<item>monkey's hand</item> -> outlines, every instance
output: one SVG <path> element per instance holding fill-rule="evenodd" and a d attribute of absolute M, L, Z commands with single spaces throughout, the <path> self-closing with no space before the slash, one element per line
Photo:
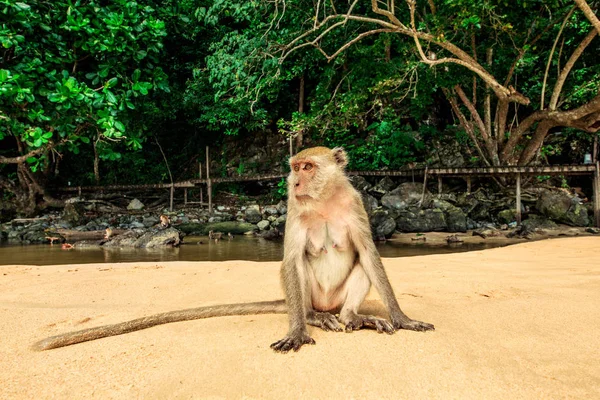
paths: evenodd
<path fill-rule="evenodd" d="M 273 350 L 279 352 L 286 353 L 290 350 L 298 351 L 302 345 L 307 344 L 315 344 L 315 341 L 304 331 L 305 332 L 292 333 L 288 335 L 282 339 L 274 343 L 270 346 Z"/>
<path fill-rule="evenodd" d="M 408 319 L 399 319 L 397 320 L 392 317 L 392 321 L 394 328 L 398 330 L 403 329 L 417 331 L 424 331 L 435 330 L 434 325 L 429 323 Z"/>

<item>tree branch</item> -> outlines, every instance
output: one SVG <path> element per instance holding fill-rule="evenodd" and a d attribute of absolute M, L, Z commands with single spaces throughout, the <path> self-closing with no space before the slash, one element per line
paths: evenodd
<path fill-rule="evenodd" d="M 540 109 L 543 110 L 544 108 L 545 92 L 547 79 L 551 63 L 556 46 L 565 27 L 567 22 L 570 18 L 575 10 L 574 6 L 567 14 L 565 17 L 557 35 L 553 43 L 548 59 L 544 75 L 542 89 L 540 99 Z"/>
<path fill-rule="evenodd" d="M 442 89 L 454 112 L 458 118 L 461 124 L 472 141 L 478 153 L 484 162 L 487 166 L 491 166 L 490 162 L 488 161 L 479 144 L 476 136 L 472 126 L 466 118 L 460 109 L 457 103 L 455 98 L 449 93 L 448 89 Z"/>
<path fill-rule="evenodd" d="M 573 0 L 582 11 L 586 17 L 592 24 L 595 28 L 597 33 L 600 33 L 600 21 L 596 16 L 593 11 L 588 5 L 586 0 Z"/>
<path fill-rule="evenodd" d="M 558 78 L 553 91 L 549 106 L 549 109 L 553 111 L 556 110 L 557 105 L 559 97 L 566 79 L 572 68 L 587 46 L 588 46 L 598 33 L 599 32 L 594 29 L 593 28 L 574 51 L 569 59 L 565 65 Z"/>
<path fill-rule="evenodd" d="M 66 142 L 67 140 L 64 139 L 57 143 L 51 143 L 47 146 L 41 147 L 37 149 L 33 150 L 26 154 L 19 156 L 14 157 L 10 157 L 0 156 L 0 164 L 19 164 L 25 162 L 28 158 L 33 157 L 42 153 L 48 151 L 57 146 Z"/>

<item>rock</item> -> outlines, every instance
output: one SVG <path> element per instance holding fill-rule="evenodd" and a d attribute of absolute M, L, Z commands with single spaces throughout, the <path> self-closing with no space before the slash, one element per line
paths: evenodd
<path fill-rule="evenodd" d="M 500 236 L 500 231 L 492 227 L 488 226 L 480 229 L 475 230 L 472 232 L 472 236 L 479 236 L 483 238 L 494 237 Z"/>
<path fill-rule="evenodd" d="M 558 229 L 558 225 L 554 222 L 546 217 L 540 216 L 534 214 L 530 214 L 527 219 L 522 222 L 522 225 L 526 231 L 533 232 L 540 230 L 549 230 Z"/>
<path fill-rule="evenodd" d="M 360 192 L 366 193 L 368 191 L 373 187 L 364 177 L 356 175 L 354 175 L 349 177 L 349 179 L 352 185 Z"/>
<path fill-rule="evenodd" d="M 260 211 L 260 207 L 257 205 L 251 205 L 246 209 L 245 214 L 245 220 L 250 223 L 255 224 L 256 224 L 262 220 L 262 215 Z"/>
<path fill-rule="evenodd" d="M 256 225 L 244 222 L 230 221 L 223 222 L 206 224 L 192 223 L 182 224 L 177 226 L 178 229 L 188 235 L 207 235 L 210 230 L 217 232 L 220 232 L 236 234 L 243 234 L 250 231 L 254 231 L 257 229 Z"/>
<path fill-rule="evenodd" d="M 180 232 L 176 229 L 171 227 L 166 229 L 158 230 L 153 230 L 142 235 L 135 243 L 135 247 L 148 248 L 173 247 L 178 247 L 181 242 L 181 236 Z"/>
<path fill-rule="evenodd" d="M 516 211 L 513 209 L 505 209 L 507 210 L 503 210 L 498 213 L 498 219 L 500 223 L 507 224 L 516 220 Z"/>
<path fill-rule="evenodd" d="M 423 193 L 423 183 L 418 183 L 407 182 L 402 184 L 382 197 L 381 202 L 382 206 L 395 210 L 404 210 L 409 207 L 417 204 L 421 200 Z M 430 203 L 431 198 L 430 194 L 426 189 L 424 206 Z"/>
<path fill-rule="evenodd" d="M 580 204 L 580 199 L 571 196 L 565 192 L 559 191 L 543 190 L 536 204 L 536 209 L 549 218 L 555 221 L 561 222 L 573 226 L 586 226 L 590 223 L 586 208 Z"/>
<path fill-rule="evenodd" d="M 370 218 L 370 221 L 372 233 L 375 238 L 385 237 L 388 238 L 394 233 L 396 227 L 396 223 L 394 219 L 390 216 L 388 211 L 382 210 L 377 210 L 373 212 Z"/>
<path fill-rule="evenodd" d="M 221 216 L 213 216 L 208 219 L 209 224 L 210 223 L 217 223 L 225 221 L 223 220 L 225 219 Z"/>
<path fill-rule="evenodd" d="M 23 234 L 21 238 L 22 243 L 37 244 L 41 244 L 48 243 L 48 240 L 46 238 L 47 234 L 42 230 L 29 230 Z"/>
<path fill-rule="evenodd" d="M 286 214 L 287 212 L 287 206 L 286 202 L 282 201 L 281 201 L 276 205 L 279 214 L 282 215 Z"/>
<path fill-rule="evenodd" d="M 461 152 L 461 147 L 459 143 L 455 141 L 447 141 L 443 142 L 435 141 L 431 149 L 433 150 L 429 155 L 429 163 L 432 168 L 455 168 L 464 167 L 466 164 L 463 156 Z"/>
<path fill-rule="evenodd" d="M 575 226 L 582 226 L 580 227 L 588 226 L 590 223 L 587 210 L 584 206 L 577 202 L 573 202 L 569 210 L 565 215 L 562 221 L 568 225 Z"/>
<path fill-rule="evenodd" d="M 132 221 L 130 225 L 132 229 L 144 229 L 146 226 L 142 222 L 136 221 Z"/>
<path fill-rule="evenodd" d="M 587 233 L 598 234 L 600 234 L 600 228 L 592 227 L 588 227 L 586 230 Z"/>
<path fill-rule="evenodd" d="M 263 211 L 268 215 L 278 215 L 279 213 L 279 212 L 276 206 L 272 205 L 271 205 L 263 208 Z"/>
<path fill-rule="evenodd" d="M 448 232 L 467 232 L 467 218 L 464 212 L 459 208 L 454 206 L 444 211 L 444 216 L 447 227 Z"/>
<path fill-rule="evenodd" d="M 367 191 L 375 196 L 380 197 L 384 195 L 391 190 L 394 186 L 395 185 L 391 178 L 386 176 L 382 179 L 373 187 Z"/>
<path fill-rule="evenodd" d="M 443 211 L 439 209 L 428 209 L 424 210 L 412 209 L 408 209 L 400 212 L 398 217 L 396 219 L 397 229 L 404 232 L 419 232 L 442 231 L 446 229 L 447 227 Z"/>
<path fill-rule="evenodd" d="M 363 201 L 363 205 L 366 211 L 369 216 L 373 211 L 379 207 L 378 200 L 374 197 L 366 193 L 361 193 L 362 201 Z"/>
<path fill-rule="evenodd" d="M 128 210 L 134 210 L 136 211 L 141 210 L 145 207 L 143 203 L 139 200 L 138 199 L 134 199 L 128 204 L 127 209 Z"/>
<path fill-rule="evenodd" d="M 69 223 L 73 226 L 83 225 L 89 221 L 89 218 L 85 214 L 86 211 L 84 205 L 80 202 L 75 200 L 80 200 L 77 198 L 75 199 L 70 199 L 66 201 L 61 218 L 65 221 Z"/>
<path fill-rule="evenodd" d="M 270 222 L 267 220 L 261 220 L 261 221 L 257 223 L 257 226 L 261 232 L 262 231 L 269 229 L 270 225 Z"/>
<path fill-rule="evenodd" d="M 282 237 L 282 233 L 276 228 L 268 230 L 266 230 L 261 232 L 258 236 L 264 239 L 269 240 L 276 240 Z"/>
<path fill-rule="evenodd" d="M 158 224 L 160 221 L 158 217 L 154 216 L 146 216 L 148 217 L 144 217 L 142 221 L 143 225 L 147 228 L 149 228 L 153 226 Z"/>

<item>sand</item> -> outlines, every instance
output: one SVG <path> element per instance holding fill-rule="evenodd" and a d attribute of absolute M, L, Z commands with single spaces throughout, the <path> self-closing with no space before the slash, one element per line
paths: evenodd
<path fill-rule="evenodd" d="M 286 315 L 228 317 L 176 323 L 45 352 L 34 352 L 28 347 L 39 339 L 64 332 L 117 322 L 169 310 L 222 303 L 280 299 L 278 263 L 256 263 L 247 261 L 103 264 L 34 267 L 28 266 L 0 266 L 0 399 L 61 399 L 300 398 L 368 398 L 487 399 L 600 398 L 600 237 L 585 237 L 547 240 L 476 252 L 383 260 L 403 310 L 411 317 L 436 324 L 435 332 L 400 331 L 391 336 L 370 331 L 335 333 L 309 328 L 316 345 L 303 347 L 298 353 L 276 354 L 268 346 L 287 332 Z M 364 309 L 385 316 L 376 292 L 372 290 Z"/>

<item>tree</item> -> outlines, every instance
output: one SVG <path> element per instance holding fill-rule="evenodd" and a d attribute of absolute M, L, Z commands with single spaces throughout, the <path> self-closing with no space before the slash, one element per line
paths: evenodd
<path fill-rule="evenodd" d="M 0 143 L 6 155 L 0 155 L 0 167 L 4 177 L 0 177 L 0 188 L 13 196 L 21 211 L 30 214 L 40 208 L 59 204 L 45 191 L 44 182 L 57 168 L 63 152 L 78 153 L 83 146 L 93 144 L 95 180 L 99 180 L 98 159 L 118 159 L 121 155 L 113 150 L 112 143 L 123 143 L 131 149 L 139 149 L 144 139 L 144 132 L 133 124 L 130 117 L 142 98 L 155 90 L 169 91 L 167 78 L 160 65 L 163 38 L 166 34 L 164 22 L 156 18 L 156 11 L 151 6 L 124 0 L 110 2 L 54 1 L 30 0 L 26 3 L 10 0 L 0 0 L 0 41 L 4 49 L 0 61 Z"/>
<path fill-rule="evenodd" d="M 410 0 L 398 5 L 393 1 L 381 2 L 372 0 L 369 6 L 355 0 L 345 7 L 343 3 L 317 1 L 311 27 L 302 29 L 279 53 L 282 63 L 301 48 L 314 47 L 329 61 L 334 61 L 357 43 L 377 35 L 397 34 L 412 41 L 413 53 L 420 62 L 431 67 L 432 80 L 445 96 L 484 164 L 488 165 L 529 164 L 535 160 L 549 132 L 560 127 L 573 128 L 593 133 L 600 129 L 599 63 L 594 59 L 598 48 L 596 40 L 595 52 L 588 49 L 598 32 L 586 18 L 598 25 L 584 0 L 576 1 L 586 12 L 581 14 L 572 3 L 566 1 L 538 2 L 525 1 L 492 3 L 485 1 L 448 0 L 437 2 L 431 0 L 419 2 Z M 348 35 L 350 31 L 353 36 L 340 45 L 334 37 Z M 546 93 L 551 84 L 552 90 L 549 100 Z M 581 66 L 573 72 L 576 63 Z"/>

